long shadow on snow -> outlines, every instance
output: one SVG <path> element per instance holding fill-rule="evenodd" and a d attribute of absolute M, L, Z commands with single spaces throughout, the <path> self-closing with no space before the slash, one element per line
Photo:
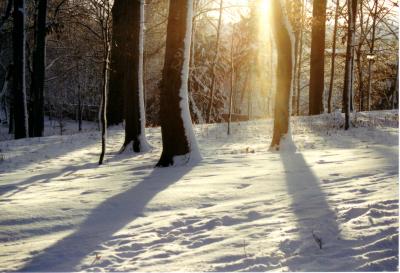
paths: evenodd
<path fill-rule="evenodd" d="M 86 135 L 74 134 L 76 135 L 60 136 L 54 136 L 39 138 L 33 138 L 28 140 L 34 142 L 29 144 L 27 139 L 19 140 L 16 143 L 19 145 L 27 146 L 31 146 L 37 144 L 43 144 L 43 146 L 39 148 L 31 150 L 27 152 L 39 155 L 35 158 L 35 162 L 38 166 L 42 162 L 47 160 L 56 158 L 67 154 L 71 154 L 78 150 L 82 150 L 89 146 L 96 144 L 98 142 L 98 138 L 90 138 Z M 26 167 L 32 164 L 32 163 L 24 152 L 23 154 L 9 159 L 5 159 L 15 163 L 15 169 L 21 169 Z M 81 142 L 76 140 L 75 138 L 81 138 L 84 137 L 88 141 Z M 67 139 L 68 136 L 71 139 Z M 71 145 L 75 143 L 77 145 Z"/>
<path fill-rule="evenodd" d="M 298 254 L 300 259 L 304 254 L 306 256 L 311 253 L 322 251 L 328 251 L 340 236 L 340 230 L 336 220 L 336 216 L 330 207 L 316 177 L 308 166 L 301 153 L 283 152 L 280 155 L 284 167 L 286 179 L 287 191 L 291 198 L 291 209 L 296 217 L 299 239 L 295 241 L 286 241 L 281 244 L 281 250 L 289 255 L 294 255 Z M 291 271 L 305 270 L 294 266 L 299 263 L 289 261 L 287 265 Z M 322 250 L 320 250 L 317 242 L 317 238 L 322 239 Z M 320 270 L 324 267 L 315 267 L 314 270 Z M 313 233 L 316 235 L 315 239 Z"/>
<path fill-rule="evenodd" d="M 19 182 L 0 186 L 0 196 L 3 197 L 8 198 L 20 192 L 26 191 L 29 187 L 40 184 L 45 184 L 51 182 L 52 179 L 59 177 L 62 175 L 66 177 L 76 172 L 81 170 L 94 168 L 99 165 L 96 163 L 86 163 L 86 164 L 74 166 L 69 166 L 65 168 L 56 171 L 52 173 L 46 173 L 29 177 L 29 178 Z M 5 194 L 10 193 L 7 195 Z"/>
<path fill-rule="evenodd" d="M 78 226 L 76 231 L 44 250 L 21 268 L 16 271 L 26 271 L 30 272 L 35 271 L 59 272 L 74 271 L 76 266 L 79 265 L 80 261 L 97 248 L 102 243 L 109 239 L 112 235 L 137 218 L 143 216 L 143 212 L 147 204 L 159 193 L 178 181 L 192 169 L 187 165 L 186 167 L 179 167 L 158 169 L 154 169 L 150 175 L 131 188 L 106 200 L 93 210 L 83 223 Z"/>
<path fill-rule="evenodd" d="M 313 117 L 309 117 L 311 120 L 311 122 L 300 122 L 298 123 L 308 128 L 312 134 L 323 138 L 329 142 L 330 146 L 340 148 L 352 147 L 353 143 L 352 141 L 360 142 L 361 141 L 369 141 L 369 136 L 360 134 L 361 139 L 352 134 L 352 129 L 363 128 L 369 128 L 358 125 L 358 127 L 353 127 L 346 131 L 342 128 L 337 128 L 333 125 L 326 122 L 324 123 L 313 121 Z M 392 162 L 396 162 L 397 167 L 399 163 L 398 153 L 398 149 L 380 147 L 376 145 L 373 145 L 368 148 L 373 150 L 375 154 L 379 156 L 383 159 L 390 163 Z M 387 138 L 390 138 L 390 143 L 395 143 L 397 144 L 392 146 L 398 146 L 398 136 L 395 135 L 385 134 Z M 336 138 L 340 138 L 340 142 L 346 145 L 343 147 L 338 144 L 332 140 Z M 379 132 L 379 128 L 372 127 L 372 133 Z M 387 143 L 379 143 L 384 145 Z"/>

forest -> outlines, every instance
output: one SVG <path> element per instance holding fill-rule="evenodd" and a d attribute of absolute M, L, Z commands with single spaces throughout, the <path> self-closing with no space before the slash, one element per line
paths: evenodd
<path fill-rule="evenodd" d="M 399 85 L 399 8 L 397 0 L 0 0 L 0 271 L 39 272 L 91 271 L 100 272 L 155 271 L 221 272 L 242 271 L 399 271 L 398 213 Z"/>

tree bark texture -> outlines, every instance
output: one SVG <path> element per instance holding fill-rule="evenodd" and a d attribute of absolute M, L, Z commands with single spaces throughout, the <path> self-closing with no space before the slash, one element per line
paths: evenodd
<path fill-rule="evenodd" d="M 309 115 L 317 115 L 323 113 L 323 103 L 324 81 L 325 40 L 326 7 L 326 0 L 314 0 L 313 4 L 312 33 L 311 42 L 310 79 L 309 94 Z"/>
<path fill-rule="evenodd" d="M 271 149 L 279 150 L 282 138 L 287 135 L 289 130 L 290 104 L 291 91 L 292 87 L 293 69 L 293 53 L 294 47 L 293 42 L 290 36 L 289 21 L 286 17 L 287 16 L 284 9 L 284 0 L 273 0 L 271 4 L 272 6 L 272 24 L 273 32 L 277 53 L 276 91 L 275 102 L 274 124 L 273 137 L 271 145 Z"/>

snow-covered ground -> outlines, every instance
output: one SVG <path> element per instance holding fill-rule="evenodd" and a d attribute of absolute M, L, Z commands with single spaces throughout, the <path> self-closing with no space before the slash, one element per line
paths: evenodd
<path fill-rule="evenodd" d="M 337 126 L 340 116 L 332 114 L 315 117 L 294 118 L 292 122 L 293 137 L 298 152 L 273 153 L 267 151 L 272 135 L 272 120 L 234 123 L 231 137 L 226 135 L 226 124 L 196 126 L 195 131 L 204 160 L 196 166 L 153 169 L 161 151 L 160 128 L 148 129 L 148 139 L 154 148 L 151 152 L 137 155 L 117 153 L 123 142 L 123 132 L 119 127 L 109 131 L 108 152 L 105 165 L 97 166 L 100 144 L 99 132 L 91 131 L 78 134 L 19 140 L 0 141 L 0 271 L 267 271 L 398 271 L 398 170 L 398 112 L 357 113 L 357 127 L 345 132 Z"/>

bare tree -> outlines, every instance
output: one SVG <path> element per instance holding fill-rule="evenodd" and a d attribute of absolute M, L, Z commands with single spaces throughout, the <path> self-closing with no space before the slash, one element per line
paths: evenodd
<path fill-rule="evenodd" d="M 323 112 L 324 73 L 325 47 L 325 35 L 326 13 L 326 0 L 314 0 L 313 3 L 312 35 L 311 42 L 310 78 L 309 95 L 309 115 L 315 115 L 319 114 Z"/>
<path fill-rule="evenodd" d="M 213 103 L 214 101 L 214 94 L 216 82 L 216 66 L 218 62 L 219 52 L 219 48 L 221 28 L 222 17 L 223 9 L 223 0 L 220 0 L 219 16 L 217 28 L 217 33 L 215 49 L 215 55 L 212 66 L 212 77 L 210 91 L 209 105 L 208 103 L 206 122 L 209 123 L 211 119 Z"/>
<path fill-rule="evenodd" d="M 340 0 L 336 0 L 335 16 L 334 23 L 333 35 L 332 40 L 332 46 L 331 65 L 330 78 L 328 96 L 328 103 L 327 101 L 328 107 L 328 113 L 331 113 L 332 102 L 331 101 L 332 99 L 333 87 L 335 72 L 335 67 L 336 49 L 337 37 L 338 21 L 340 10 Z"/>
<path fill-rule="evenodd" d="M 39 137 L 43 136 L 44 126 L 44 83 L 45 79 L 46 47 L 46 27 L 47 5 L 47 0 L 35 0 L 36 7 L 37 9 L 35 21 L 35 31 L 34 36 L 35 36 L 33 56 L 33 66 L 31 84 L 31 96 L 32 104 L 30 113 L 31 125 L 29 129 L 31 137 Z"/>
<path fill-rule="evenodd" d="M 161 157 L 157 165 L 159 167 L 165 167 L 178 164 L 184 164 L 190 161 L 196 161 L 201 159 L 192 127 L 189 109 L 188 94 L 188 81 L 190 54 L 193 0 L 175 0 L 170 2 L 167 30 L 167 36 L 164 66 L 161 84 L 160 115 L 162 138 L 163 149 Z"/>
<path fill-rule="evenodd" d="M 100 114 L 101 128 L 101 140 L 102 138 L 101 152 L 99 160 L 99 165 L 103 164 L 103 162 L 106 150 L 107 124 L 107 95 L 109 76 L 110 49 L 110 31 L 111 21 L 110 14 L 111 8 L 109 0 L 102 0 L 101 2 L 93 1 L 91 2 L 94 8 L 97 12 L 98 18 L 98 22 L 101 28 L 101 36 L 103 43 L 103 51 L 102 74 L 102 98 Z"/>
<path fill-rule="evenodd" d="M 355 33 L 356 24 L 357 6 L 357 0 L 347 0 L 348 14 L 347 44 L 346 51 L 345 76 L 344 80 L 343 95 L 343 107 L 345 114 L 345 123 L 344 128 L 345 130 L 349 129 L 350 125 L 350 113 L 352 90 L 353 89 L 352 82 L 352 76 L 354 57 Z"/>
<path fill-rule="evenodd" d="M 371 92 L 372 80 L 371 82 L 372 74 L 372 63 L 374 60 L 374 54 L 375 40 L 376 28 L 377 20 L 378 12 L 377 14 L 378 4 L 378 0 L 374 0 L 374 11 L 372 15 L 373 19 L 372 24 L 372 30 L 370 42 L 370 46 L 368 60 L 368 73 L 367 94 L 367 110 L 370 111 L 371 105 Z"/>
<path fill-rule="evenodd" d="M 26 62 L 25 49 L 26 38 L 25 31 L 25 0 L 14 0 L 13 18 L 14 22 L 13 35 L 13 61 L 14 65 L 13 82 L 13 98 L 14 134 L 16 139 L 28 137 L 28 124 L 27 111 L 26 92 L 25 69 Z"/>
<path fill-rule="evenodd" d="M 144 32 L 144 5 L 143 1 L 118 0 L 115 3 L 121 2 L 122 7 L 120 17 L 123 25 L 122 36 L 124 41 L 121 41 L 120 51 L 119 55 L 123 58 L 123 71 L 119 72 L 123 74 L 123 82 L 122 86 L 124 98 L 125 136 L 125 140 L 121 151 L 124 151 L 128 145 L 132 143 L 134 152 L 140 152 L 147 151 L 149 148 L 145 135 L 145 115 L 144 106 L 143 73 L 143 54 Z"/>
<path fill-rule="evenodd" d="M 293 36 L 291 38 L 291 31 L 284 4 L 284 0 L 271 0 L 272 9 L 272 25 L 275 44 L 277 52 L 276 91 L 274 121 L 274 127 L 273 136 L 270 149 L 275 150 L 279 150 L 284 139 L 292 136 L 289 136 L 290 101 L 293 81 L 293 68 L 294 46 Z"/>

